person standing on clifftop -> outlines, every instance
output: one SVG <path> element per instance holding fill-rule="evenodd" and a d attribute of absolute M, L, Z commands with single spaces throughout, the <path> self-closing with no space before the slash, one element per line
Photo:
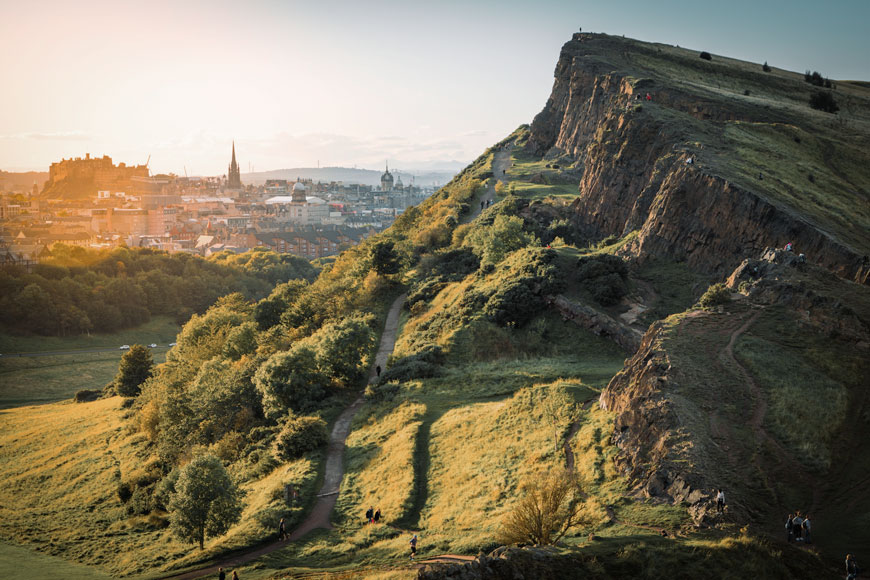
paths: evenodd
<path fill-rule="evenodd" d="M 717 513 L 723 513 L 725 504 L 725 496 L 723 490 L 718 488 L 718 492 L 716 496 L 717 508 Z"/>

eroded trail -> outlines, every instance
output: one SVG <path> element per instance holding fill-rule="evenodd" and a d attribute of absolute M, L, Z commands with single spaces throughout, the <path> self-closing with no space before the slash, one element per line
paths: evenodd
<path fill-rule="evenodd" d="M 507 182 L 510 179 L 506 172 L 511 167 L 511 153 L 514 147 L 513 143 L 509 143 L 502 148 L 495 151 L 492 164 L 494 179 L 492 179 L 479 199 L 471 205 L 471 213 L 461 220 L 461 223 L 468 223 L 478 217 L 486 205 L 496 202 L 495 185 L 497 181 Z"/>
<path fill-rule="evenodd" d="M 731 334 L 729 341 L 721 354 L 723 361 L 735 369 L 752 394 L 754 405 L 753 410 L 748 422 L 758 443 L 753 454 L 752 461 L 762 476 L 768 480 L 768 489 L 775 495 L 774 499 L 779 503 L 775 487 L 770 480 L 778 477 L 766 467 L 762 455 L 765 446 L 774 453 L 778 467 L 805 486 L 812 490 L 812 505 L 809 511 L 815 513 L 820 501 L 820 491 L 816 481 L 802 464 L 772 436 L 765 430 L 764 421 L 767 410 L 767 402 L 763 391 L 752 375 L 734 355 L 734 346 L 737 341 L 757 320 L 762 312 L 758 311 L 751 316 Z"/>
<path fill-rule="evenodd" d="M 343 411 L 333 427 L 329 440 L 324 479 L 316 504 L 306 518 L 289 536 L 287 541 L 274 541 L 268 544 L 236 555 L 206 567 L 184 573 L 163 577 L 184 580 L 217 574 L 219 568 L 232 569 L 253 561 L 286 546 L 289 541 L 295 541 L 314 529 L 332 529 L 330 518 L 336 502 L 344 474 L 343 459 L 345 444 L 353 418 L 363 403 L 363 398 L 359 397 L 356 401 Z M 398 333 L 399 315 L 407 295 L 403 294 L 394 301 L 388 313 L 378 350 L 370 370 L 369 379 L 370 384 L 377 379 L 376 367 L 385 368 L 388 356 L 392 353 Z"/>

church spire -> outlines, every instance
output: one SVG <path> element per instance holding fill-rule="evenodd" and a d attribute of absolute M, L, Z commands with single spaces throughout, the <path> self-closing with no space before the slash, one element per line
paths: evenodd
<path fill-rule="evenodd" d="M 232 156 L 228 171 L 227 187 L 230 189 L 242 189 L 242 186 L 240 178 L 240 170 L 236 159 L 234 143 L 233 140 L 232 149 Z"/>

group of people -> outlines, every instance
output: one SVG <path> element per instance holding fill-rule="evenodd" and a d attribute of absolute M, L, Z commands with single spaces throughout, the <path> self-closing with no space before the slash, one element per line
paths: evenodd
<path fill-rule="evenodd" d="M 374 524 L 379 522 L 381 518 L 381 513 L 380 509 L 374 510 L 372 505 L 365 513 L 366 522 L 370 524 Z"/>
<path fill-rule="evenodd" d="M 480 205 L 480 209 L 482 210 L 491 206 L 492 204 L 492 199 L 489 199 L 485 200 L 481 200 Z"/>
<path fill-rule="evenodd" d="M 219 568 L 218 580 L 226 580 L 226 574 L 222 567 Z M 235 569 L 232 573 L 232 575 L 231 580 L 239 580 L 239 577 Z"/>
<path fill-rule="evenodd" d="M 787 542 L 803 542 L 807 544 L 811 543 L 811 523 L 809 513 L 803 517 L 799 511 L 794 514 L 789 514 L 786 523 Z"/>

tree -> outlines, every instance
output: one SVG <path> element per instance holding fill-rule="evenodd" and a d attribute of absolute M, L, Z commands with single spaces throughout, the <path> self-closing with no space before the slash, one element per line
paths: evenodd
<path fill-rule="evenodd" d="M 371 254 L 372 267 L 378 275 L 388 275 L 398 273 L 400 269 L 400 264 L 399 257 L 394 247 L 394 242 L 390 240 L 381 240 L 372 245 Z"/>
<path fill-rule="evenodd" d="M 825 91 L 817 91 L 810 96 L 809 104 L 812 108 L 833 114 L 837 112 L 839 108 L 831 92 Z"/>
<path fill-rule="evenodd" d="M 264 413 L 267 417 L 276 418 L 286 413 L 287 409 L 303 411 L 311 407 L 325 396 L 325 385 L 328 379 L 318 370 L 316 353 L 313 347 L 298 343 L 288 351 L 274 354 L 258 369 L 254 377 L 254 384 L 262 395 Z"/>
<path fill-rule="evenodd" d="M 465 238 L 464 245 L 471 247 L 475 254 L 479 256 L 482 265 L 490 264 L 494 265 L 499 263 L 511 252 L 530 245 L 536 245 L 538 241 L 532 234 L 526 233 L 523 229 L 524 222 L 521 217 L 499 214 L 494 220 L 490 227 L 480 227 L 473 230 Z"/>
<path fill-rule="evenodd" d="M 190 463 L 181 469 L 175 484 L 175 492 L 171 497 L 169 508 L 171 513 L 170 520 L 171 527 L 176 536 L 183 540 L 197 542 L 202 550 L 205 536 L 214 537 L 221 535 L 240 519 L 242 510 L 241 495 L 220 460 L 210 455 L 203 455 L 193 459 Z"/>
<path fill-rule="evenodd" d="M 366 368 L 364 364 L 370 356 L 376 341 L 374 333 L 370 327 L 371 317 L 354 316 L 337 323 L 331 323 L 326 325 L 316 333 L 317 344 L 316 348 L 318 365 L 321 371 L 342 386 L 349 386 L 365 378 Z"/>
<path fill-rule="evenodd" d="M 525 485 L 525 494 L 502 522 L 501 541 L 507 544 L 520 543 L 543 544 L 555 544 L 565 535 L 570 528 L 579 522 L 581 492 L 574 477 L 566 472 L 551 474 L 545 478 L 535 478 Z"/>
<path fill-rule="evenodd" d="M 153 365 L 153 358 L 149 349 L 141 345 L 133 345 L 122 357 L 119 366 L 118 373 L 114 380 L 115 387 L 118 394 L 127 397 L 135 397 L 140 393 L 141 385 L 152 375 Z"/>

